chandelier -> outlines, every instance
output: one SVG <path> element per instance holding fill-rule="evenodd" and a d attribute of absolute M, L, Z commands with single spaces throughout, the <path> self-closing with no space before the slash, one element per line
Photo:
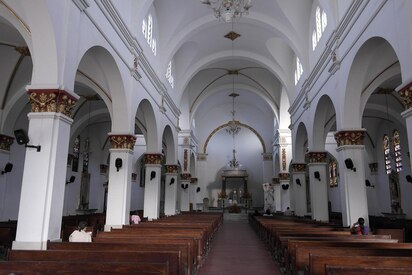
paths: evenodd
<path fill-rule="evenodd" d="M 231 111 L 232 116 L 232 120 L 227 123 L 226 132 L 232 135 L 233 144 L 232 155 L 233 155 L 232 159 L 229 163 L 229 167 L 232 169 L 236 169 L 239 168 L 240 164 L 237 160 L 236 158 L 235 137 L 239 132 L 241 130 L 240 123 L 240 122 L 235 120 L 235 109 L 234 104 L 235 98 L 240 95 L 232 91 L 232 93 L 228 96 L 232 97 L 232 113 Z"/>
<path fill-rule="evenodd" d="M 241 17 L 243 14 L 248 15 L 249 10 L 252 6 L 251 4 L 251 0 L 199 0 L 204 4 L 208 5 L 214 12 L 215 17 L 226 22 L 230 22 L 235 19 Z"/>

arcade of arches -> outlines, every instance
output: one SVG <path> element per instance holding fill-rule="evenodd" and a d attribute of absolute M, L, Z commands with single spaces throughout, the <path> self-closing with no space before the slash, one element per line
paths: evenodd
<path fill-rule="evenodd" d="M 62 216 L 84 213 L 106 213 L 106 230 L 128 224 L 130 211 L 139 210 L 150 220 L 184 211 L 218 211 L 236 200 L 242 211 L 267 207 L 262 184 L 267 183 L 273 199 L 272 211 L 283 211 L 289 206 L 297 216 L 311 216 L 314 220 L 328 221 L 331 213 L 341 213 L 343 225 L 348 226 L 361 217 L 384 215 L 412 219 L 412 200 L 408 199 L 412 189 L 410 152 L 412 148 L 412 1 L 254 0 L 248 14 L 230 23 L 215 18 L 212 10 L 198 1 L 170 0 L 94 0 L 37 1 L 0 0 L 0 166 L 3 171 L 0 176 L 0 221 L 18 220 L 17 234 L 13 247 L 43 249 L 46 241 L 59 239 Z M 222 189 L 222 172 L 233 176 Z M 240 178 L 232 175 L 231 170 L 243 171 Z"/>

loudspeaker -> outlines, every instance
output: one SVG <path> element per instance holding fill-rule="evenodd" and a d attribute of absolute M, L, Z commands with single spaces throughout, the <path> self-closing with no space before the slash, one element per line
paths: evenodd
<path fill-rule="evenodd" d="M 347 158 L 346 160 L 345 158 L 345 164 L 346 168 L 354 171 L 355 172 L 356 172 L 356 168 L 354 166 L 353 162 L 351 158 Z"/>
<path fill-rule="evenodd" d="M 372 185 L 371 185 L 370 181 L 367 179 L 365 180 L 365 184 L 367 187 L 371 187 L 373 188 L 376 186 Z"/>
<path fill-rule="evenodd" d="M 68 181 L 66 181 L 66 184 L 73 183 L 75 180 L 75 176 L 72 175 Z"/>
<path fill-rule="evenodd" d="M 296 179 L 296 184 L 300 186 L 301 186 L 301 183 L 299 178 Z"/>
<path fill-rule="evenodd" d="M 200 190 L 200 187 L 197 187 L 196 191 L 197 193 L 200 192 L 201 188 Z"/>
<path fill-rule="evenodd" d="M 119 170 L 122 166 L 122 159 L 121 158 L 117 158 L 115 161 L 115 166 L 117 169 L 117 173 Z"/>
<path fill-rule="evenodd" d="M 282 189 L 284 190 L 288 190 L 289 186 L 288 184 L 282 184 Z"/>
<path fill-rule="evenodd" d="M 314 173 L 314 177 L 320 181 L 321 181 L 320 176 L 320 175 L 319 171 L 315 171 Z"/>
<path fill-rule="evenodd" d="M 3 174 L 4 174 L 12 171 L 13 165 L 12 163 L 7 163 L 5 166 L 4 170 L 0 173 Z"/>
<path fill-rule="evenodd" d="M 156 176 L 156 172 L 155 171 L 151 171 L 150 178 L 150 180 L 153 180 Z"/>
<path fill-rule="evenodd" d="M 406 179 L 408 183 L 409 182 L 412 183 L 412 179 L 411 175 L 406 175 Z"/>
<path fill-rule="evenodd" d="M 24 145 L 28 144 L 29 140 L 29 139 L 26 133 L 23 129 L 18 129 L 14 131 L 14 133 L 16 140 L 19 145 Z"/>
<path fill-rule="evenodd" d="M 175 180 L 175 178 L 171 178 L 169 185 L 170 185 L 174 184 Z"/>

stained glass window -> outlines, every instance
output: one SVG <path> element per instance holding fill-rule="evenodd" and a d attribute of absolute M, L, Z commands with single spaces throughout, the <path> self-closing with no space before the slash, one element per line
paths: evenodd
<path fill-rule="evenodd" d="M 153 28 L 154 30 L 153 23 L 153 19 L 151 14 L 149 14 L 147 18 L 148 19 L 143 19 L 142 24 L 142 31 L 143 35 L 152 51 L 155 56 L 156 56 L 157 50 L 157 45 L 156 40 L 153 33 Z"/>
<path fill-rule="evenodd" d="M 393 147 L 395 160 L 395 167 L 396 172 L 398 172 L 402 171 L 402 161 L 401 152 L 400 139 L 399 132 L 396 130 L 394 130 L 392 136 Z"/>
<path fill-rule="evenodd" d="M 337 168 L 337 164 L 336 160 L 332 159 L 329 162 L 329 181 L 330 187 L 337 187 L 338 184 L 337 183 L 338 179 L 337 174 L 338 176 Z"/>
<path fill-rule="evenodd" d="M 390 148 L 390 144 L 389 137 L 386 135 L 384 135 L 383 140 L 383 145 L 385 160 L 385 166 L 386 174 L 391 174 L 391 165 Z"/>
<path fill-rule="evenodd" d="M 327 26 L 327 16 L 325 11 L 318 6 L 315 11 L 315 24 L 314 29 L 312 35 L 312 47 L 314 51 L 316 47 L 321 38 L 323 33 L 325 30 Z"/>

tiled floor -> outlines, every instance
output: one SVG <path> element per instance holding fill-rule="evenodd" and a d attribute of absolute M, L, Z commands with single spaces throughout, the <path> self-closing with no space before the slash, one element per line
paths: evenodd
<path fill-rule="evenodd" d="M 265 248 L 263 243 L 257 236 L 247 221 L 224 221 L 224 223 L 216 235 L 209 253 L 203 266 L 199 271 L 198 275 L 239 275 L 246 274 L 251 275 L 282 274 L 277 265 L 269 253 Z"/>

